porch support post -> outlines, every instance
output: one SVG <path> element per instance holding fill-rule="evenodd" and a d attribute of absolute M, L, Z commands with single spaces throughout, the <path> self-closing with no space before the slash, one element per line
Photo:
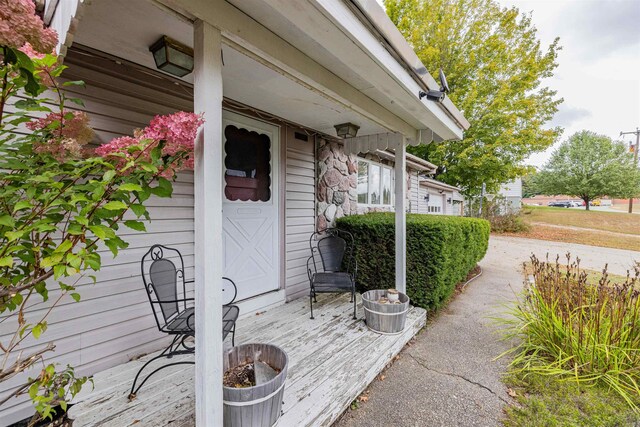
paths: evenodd
<path fill-rule="evenodd" d="M 406 138 L 403 136 L 398 140 L 398 144 L 395 150 L 395 246 L 395 266 L 396 288 L 398 291 L 406 294 L 406 189 L 407 185 L 406 176 Z"/>
<path fill-rule="evenodd" d="M 194 176 L 195 208 L 195 317 L 196 335 L 195 366 L 196 426 L 221 426 L 223 422 L 223 395 L 222 391 L 223 361 L 222 322 L 222 279 L 223 274 L 222 257 L 222 176 L 220 170 L 222 163 L 222 104 L 223 96 L 221 52 L 221 34 L 219 30 L 198 19 L 194 24 L 194 111 L 204 114 L 205 123 L 196 142 Z"/>

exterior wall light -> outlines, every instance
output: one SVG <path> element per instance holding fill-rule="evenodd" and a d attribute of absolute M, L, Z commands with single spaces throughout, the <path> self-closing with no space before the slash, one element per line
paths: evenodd
<path fill-rule="evenodd" d="M 447 203 L 450 204 L 452 203 L 452 198 L 447 198 Z"/>
<path fill-rule="evenodd" d="M 182 77 L 192 72 L 194 65 L 194 54 L 193 49 L 174 40 L 165 35 L 148 48 L 152 53 L 157 68 L 163 71 L 176 76 Z"/>
<path fill-rule="evenodd" d="M 360 127 L 356 125 L 348 122 L 334 126 L 336 130 L 337 135 L 342 138 L 351 138 L 356 137 L 359 128 Z"/>

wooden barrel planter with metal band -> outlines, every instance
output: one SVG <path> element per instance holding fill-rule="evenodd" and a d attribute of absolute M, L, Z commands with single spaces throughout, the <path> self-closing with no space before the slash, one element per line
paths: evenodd
<path fill-rule="evenodd" d="M 288 361 L 287 353 L 275 345 L 257 344 L 245 344 L 234 347 L 227 352 L 224 357 L 224 371 L 248 362 L 254 363 L 256 358 L 260 361 L 279 371 L 273 378 L 263 383 L 250 387 L 239 388 L 223 387 L 223 399 L 224 403 L 223 414 L 225 427 L 270 427 L 276 422 L 280 415 L 283 401 L 284 386 L 287 373 Z"/>
<path fill-rule="evenodd" d="M 370 330 L 383 334 L 396 334 L 401 333 L 404 329 L 409 308 L 410 300 L 408 296 L 403 293 L 399 293 L 398 297 L 399 303 L 380 303 L 379 301 L 386 298 L 387 291 L 383 290 L 372 290 L 365 292 L 362 296 L 362 301 L 365 314 L 365 321 Z"/>

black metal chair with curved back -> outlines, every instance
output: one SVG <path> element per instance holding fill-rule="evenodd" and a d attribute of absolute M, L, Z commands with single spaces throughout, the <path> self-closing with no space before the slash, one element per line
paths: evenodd
<path fill-rule="evenodd" d="M 144 286 L 149 299 L 159 332 L 173 335 L 172 343 L 158 355 L 145 363 L 137 373 L 128 398 L 133 399 L 139 390 L 152 375 L 165 368 L 181 364 L 194 364 L 194 361 L 182 360 L 162 365 L 149 374 L 136 386 L 138 379 L 145 368 L 153 362 L 163 357 L 169 359 L 176 355 L 189 354 L 194 352 L 196 346 L 190 345 L 189 340 L 195 338 L 195 309 L 193 305 L 194 298 L 188 298 L 186 285 L 194 280 L 185 280 L 184 273 L 184 261 L 180 252 L 176 249 L 156 244 L 151 247 L 144 255 L 141 262 L 141 270 Z M 232 338 L 232 345 L 235 345 L 235 326 L 239 313 L 239 307 L 233 304 L 237 295 L 237 287 L 231 279 L 223 277 L 223 308 L 222 312 L 223 332 L 222 337 L 223 341 L 230 333 Z"/>
<path fill-rule="evenodd" d="M 310 238 L 311 255 L 307 261 L 307 267 L 310 286 L 310 299 L 311 319 L 314 319 L 313 312 L 313 303 L 317 301 L 315 296 L 319 293 L 325 293 L 350 292 L 353 305 L 353 318 L 356 319 L 356 304 L 355 289 L 357 270 L 357 264 L 353 254 L 354 244 L 354 239 L 351 233 L 335 228 L 329 228 L 325 230 L 313 233 Z"/>

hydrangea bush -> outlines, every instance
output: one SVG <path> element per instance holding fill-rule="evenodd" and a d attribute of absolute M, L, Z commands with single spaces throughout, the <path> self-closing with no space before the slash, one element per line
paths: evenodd
<path fill-rule="evenodd" d="M 100 249 L 107 246 L 115 257 L 127 244 L 117 233 L 122 226 L 145 232 L 145 221 L 150 219 L 144 203 L 150 196 L 171 197 L 172 181 L 180 170 L 192 167 L 194 140 L 204 118 L 192 113 L 179 112 L 168 116 L 156 116 L 145 129 L 138 130 L 131 136 L 118 138 L 94 150 L 89 145 L 94 135 L 85 112 L 68 110 L 67 103 L 83 104 L 81 100 L 66 97 L 64 87 L 83 83 L 67 81 L 59 84 L 58 78 L 64 69 L 52 52 L 57 42 L 56 33 L 44 27 L 30 0 L 0 0 L 0 318 L 4 331 L 11 327 L 11 335 L 0 340 L 0 384 L 26 371 L 29 377 L 9 395 L 0 399 L 0 406 L 15 396 L 29 394 L 40 418 L 54 417 L 56 407 L 66 410 L 68 400 L 79 392 L 87 378 L 75 376 L 73 366 L 60 367 L 45 361 L 56 348 L 52 342 L 33 347 L 33 339 L 44 341 L 48 316 L 59 303 L 81 299 L 77 286 L 101 268 Z M 34 304 L 44 302 L 47 312 L 31 312 L 27 309 Z"/>

